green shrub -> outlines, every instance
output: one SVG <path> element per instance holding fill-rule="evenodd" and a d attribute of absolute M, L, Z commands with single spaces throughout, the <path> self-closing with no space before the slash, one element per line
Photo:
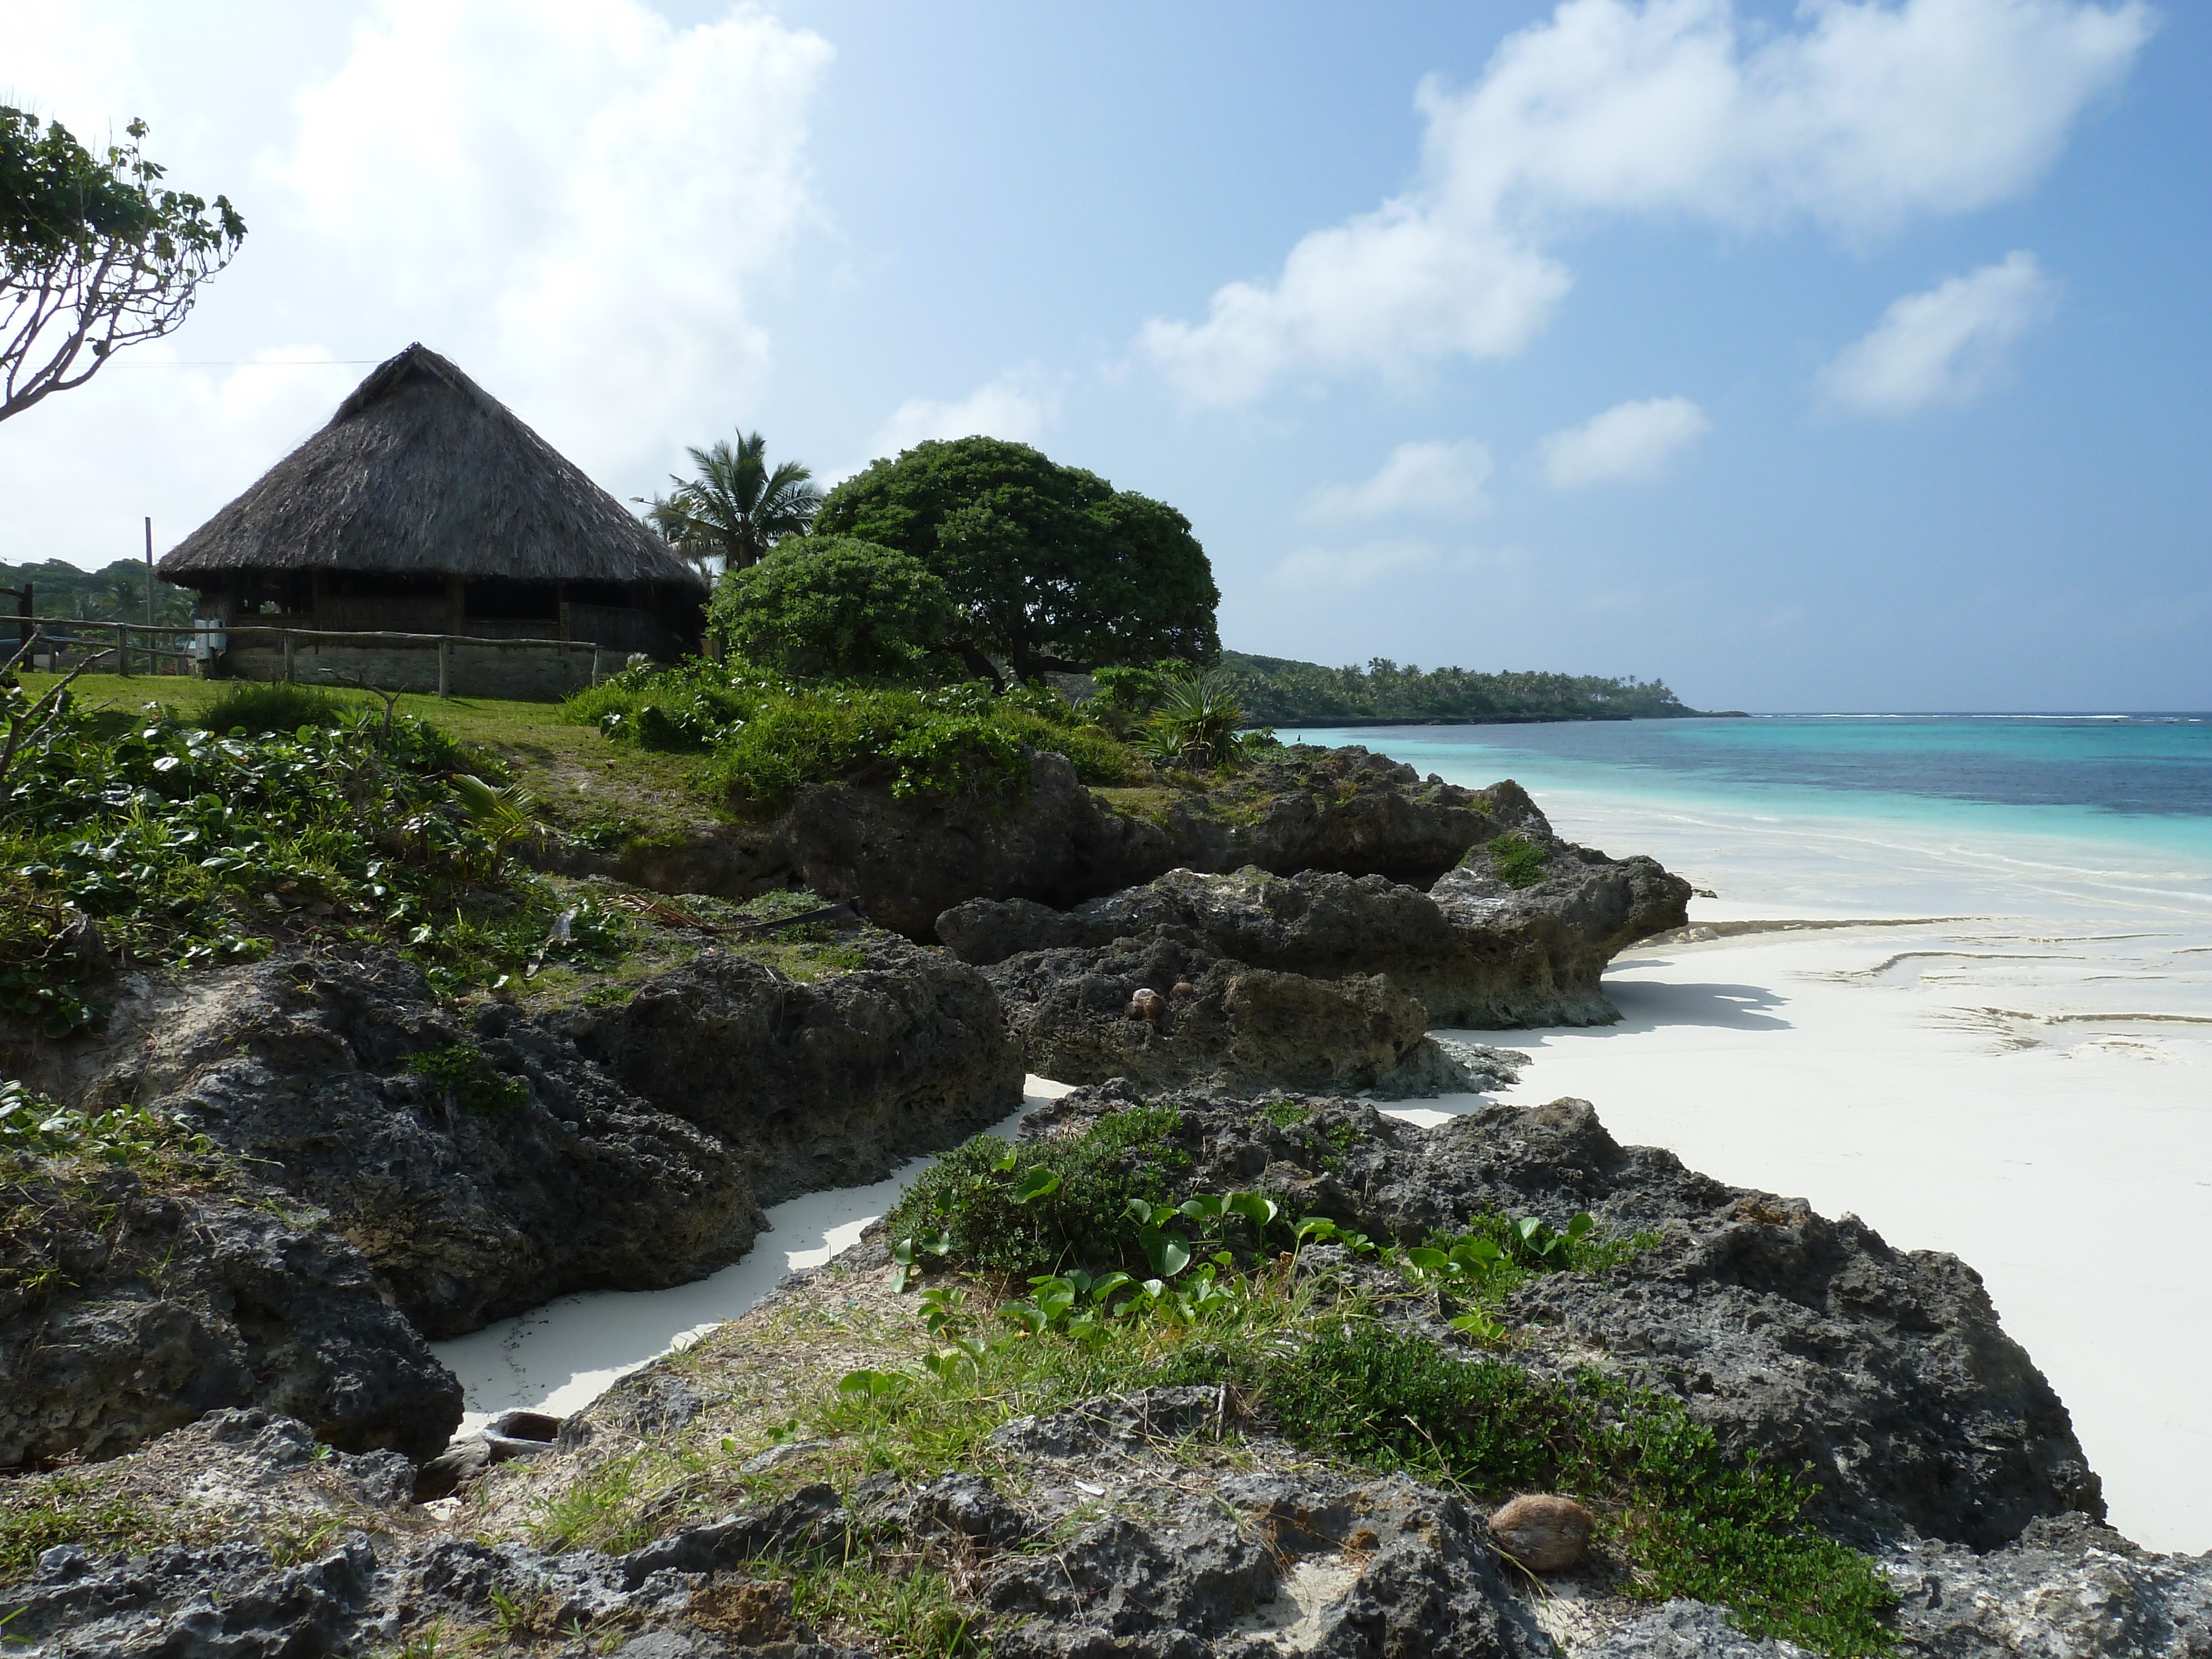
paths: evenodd
<path fill-rule="evenodd" d="M 803 677 L 911 678 L 939 651 L 954 621 L 954 605 L 939 579 L 909 555 L 848 536 L 826 535 L 787 538 L 751 567 L 730 572 L 718 585 L 710 611 L 710 625 L 738 655 L 764 666 Z"/>
<path fill-rule="evenodd" d="M 996 714 L 997 723 L 1020 742 L 1035 750 L 1059 753 L 1069 761 L 1080 781 L 1093 787 L 1126 786 L 1147 781 L 1151 771 L 1128 746 L 1091 725 L 1076 723 L 1017 705 Z"/>
<path fill-rule="evenodd" d="M 201 717 L 208 730 L 222 735 L 241 730 L 248 735 L 294 732 L 303 727 L 330 727 L 345 721 L 349 712 L 326 692 L 313 687 L 283 682 L 237 682 L 206 708 Z"/>
<path fill-rule="evenodd" d="M 1141 749 L 1160 764 L 1201 771 L 1233 762 L 1238 757 L 1237 731 L 1243 723 L 1243 709 L 1234 692 L 1231 677 L 1219 671 L 1188 677 L 1164 677 L 1160 682 L 1157 701 L 1138 741 Z"/>
<path fill-rule="evenodd" d="M 1084 721 L 1058 696 L 1039 688 L 1019 688 L 1000 696 L 972 681 L 929 690 L 837 683 L 795 684 L 748 664 L 694 661 L 675 669 L 629 670 L 568 701 L 563 719 L 597 726 L 612 739 L 652 748 L 711 751 L 699 781 L 742 811 L 763 816 L 781 811 L 807 785 L 837 781 L 888 786 L 894 795 L 960 794 L 1000 799 L 1017 796 L 1027 782 L 1027 748 L 1064 753 L 1085 783 L 1109 786 L 1135 780 L 1142 768 L 1127 749 Z"/>
<path fill-rule="evenodd" d="M 1141 1107 L 1106 1114 L 1080 1135 L 1011 1146 L 992 1136 L 978 1137 L 953 1150 L 910 1186 L 885 1220 L 891 1238 L 925 1238 L 951 1266 L 1025 1276 L 1051 1273 L 1066 1265 L 1118 1267 L 1145 1265 L 1128 1214 L 1128 1200 L 1159 1200 L 1168 1195 L 1160 1170 L 1188 1166 L 1190 1158 L 1170 1139 L 1181 1124 L 1180 1114 L 1169 1108 Z M 1053 1191 L 1025 1202 L 1015 1194 L 1038 1170 L 1055 1180 Z"/>
<path fill-rule="evenodd" d="M 1498 878 L 1519 890 L 1534 885 L 1543 881 L 1549 854 L 1546 850 L 1520 835 L 1506 835 L 1494 838 L 1487 845 L 1492 870 Z"/>
<path fill-rule="evenodd" d="M 694 664 L 675 670 L 648 664 L 624 670 L 598 685 L 571 696 L 562 707 L 564 721 L 597 726 L 609 738 L 650 750 L 682 752 L 707 750 L 735 733 L 753 714 L 763 698 L 785 691 L 780 679 L 738 665 Z"/>

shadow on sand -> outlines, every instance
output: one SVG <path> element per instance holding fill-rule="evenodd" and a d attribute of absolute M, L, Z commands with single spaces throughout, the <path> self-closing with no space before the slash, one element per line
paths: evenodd
<path fill-rule="evenodd" d="M 1784 1007 L 1790 999 L 1771 989 L 1747 984 L 1688 983 L 1635 980 L 1607 982 L 1603 988 L 1607 998 L 1621 1011 L 1622 1020 L 1606 1027 L 1577 1028 L 1581 1035 L 1614 1036 L 1649 1033 L 1662 1027 L 1698 1026 L 1743 1030 L 1781 1030 L 1793 1029 L 1793 1022 L 1771 1011 Z"/>

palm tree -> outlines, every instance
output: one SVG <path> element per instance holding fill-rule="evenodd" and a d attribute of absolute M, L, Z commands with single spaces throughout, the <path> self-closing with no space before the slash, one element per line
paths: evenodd
<path fill-rule="evenodd" d="M 647 516 L 673 547 L 705 570 L 710 559 L 720 558 L 726 571 L 750 567 L 782 537 L 805 534 L 822 501 L 822 492 L 811 483 L 811 470 L 799 462 L 781 462 L 771 471 L 765 464 L 763 434 L 739 433 L 735 446 L 720 440 L 707 449 L 687 450 L 700 475 L 689 482 L 672 476 L 672 493 L 652 501 Z"/>
<path fill-rule="evenodd" d="M 112 605 L 115 617 L 118 620 L 133 620 L 135 612 L 142 609 L 145 602 L 145 586 L 135 574 L 116 574 L 108 579 L 106 598 Z"/>

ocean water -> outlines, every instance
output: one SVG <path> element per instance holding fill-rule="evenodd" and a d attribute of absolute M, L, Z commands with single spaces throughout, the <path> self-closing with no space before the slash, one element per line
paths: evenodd
<path fill-rule="evenodd" d="M 1360 744 L 1460 783 L 1478 783 L 1510 775 L 1541 799 L 1547 791 L 1595 792 L 1619 799 L 1703 803 L 1718 808 L 1790 816 L 1838 816 L 1948 830 L 2098 842 L 2212 867 L 2212 713 L 2092 715 L 1763 715 L 1752 718 L 1494 726 L 1279 729 L 1285 740 Z"/>
<path fill-rule="evenodd" d="M 2155 1550 L 2212 1549 L 2212 1434 L 2198 1383 L 2212 1365 L 2212 1303 L 2201 1269 L 2212 1244 L 2212 715 L 1820 717 L 1284 732 L 1285 738 L 1358 743 L 1468 787 L 1516 778 L 1566 838 L 1617 854 L 1650 854 L 1695 884 L 1688 931 L 1623 951 L 1604 976 L 1622 1021 L 1607 1027 L 1468 1034 L 1532 1055 L 1513 1101 L 1587 1098 L 1622 1141 L 1661 1146 L 1719 1179 L 1808 1198 L 1823 1213 L 1857 1212 L 1897 1247 L 1953 1251 L 1978 1270 L 2002 1320 L 2065 1401 L 2119 1530 Z M 2069 1243 L 2085 1226 L 2119 1226 L 2131 1239 L 2126 1267 Z M 1401 1115 L 1428 1122 L 1459 1109 L 1445 1101 L 1404 1103 Z"/>

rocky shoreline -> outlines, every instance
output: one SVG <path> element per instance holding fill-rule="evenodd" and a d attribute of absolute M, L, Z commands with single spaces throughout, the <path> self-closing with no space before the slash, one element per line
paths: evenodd
<path fill-rule="evenodd" d="M 1632 1548 L 1541 1579 L 1501 1555 L 1486 1520 L 1497 1493 L 1315 1450 L 1242 1370 L 1065 1398 L 1048 1387 L 945 1466 L 858 1452 L 842 1384 L 907 1389 L 951 1325 L 924 1326 L 906 1242 L 878 1233 L 690 1349 L 654 1363 L 574 1417 L 458 1445 L 460 1390 L 426 1346 L 570 1291 L 685 1283 L 750 1249 L 768 1203 L 873 1179 L 1006 1117 L 1027 1069 L 1085 1087 L 1028 1119 L 1009 1162 L 1152 1125 L 1116 1177 L 1176 1203 L 1231 1190 L 1402 1253 L 1491 1215 L 1626 1242 L 1601 1265 L 1517 1279 L 1468 1339 L 1447 1291 L 1331 1243 L 1286 1253 L 1285 1296 L 1332 1297 L 1431 1351 L 1666 1416 L 1730 1462 L 1802 1479 L 1805 1526 L 1879 1568 L 1898 1650 L 1936 1654 L 2212 1654 L 2212 1558 L 2149 1557 L 2113 1534 L 2063 1407 L 1955 1257 L 1893 1249 L 1860 1222 L 1698 1176 L 1662 1150 L 1618 1146 L 1585 1102 L 1481 1109 L 1422 1129 L 1360 1101 L 1495 1088 L 1523 1057 L 1436 1039 L 1430 1026 L 1603 1023 L 1602 966 L 1624 946 L 1685 925 L 1688 885 L 1645 858 L 1615 859 L 1562 842 L 1517 787 L 1461 791 L 1358 750 L 1296 750 L 1223 811 L 1145 818 L 1081 789 L 1056 756 L 1036 757 L 1025 802 L 999 816 L 844 787 L 809 790 L 775 824 L 610 861 L 541 845 L 541 862 L 659 891 L 738 897 L 799 884 L 865 915 L 808 967 L 709 934 L 672 963 L 584 998 L 441 1000 L 411 964 L 373 949 L 288 954 L 251 967 L 120 981 L 104 1036 L 57 1044 L 0 1030 L 12 1073 L 71 1107 L 143 1109 L 191 1139 L 165 1182 L 125 1171 L 25 1185 L 0 1253 L 0 1620 L 27 1653 L 251 1654 L 966 1652 L 986 1630 L 994 1655 L 1750 1654 L 1801 1650 L 1742 1633 L 1747 1612 L 1651 1595 Z M 947 1587 L 958 1629 L 859 1615 L 896 1583 Z M 966 1270 L 933 1281 L 981 1299 L 1019 1290 Z"/>

